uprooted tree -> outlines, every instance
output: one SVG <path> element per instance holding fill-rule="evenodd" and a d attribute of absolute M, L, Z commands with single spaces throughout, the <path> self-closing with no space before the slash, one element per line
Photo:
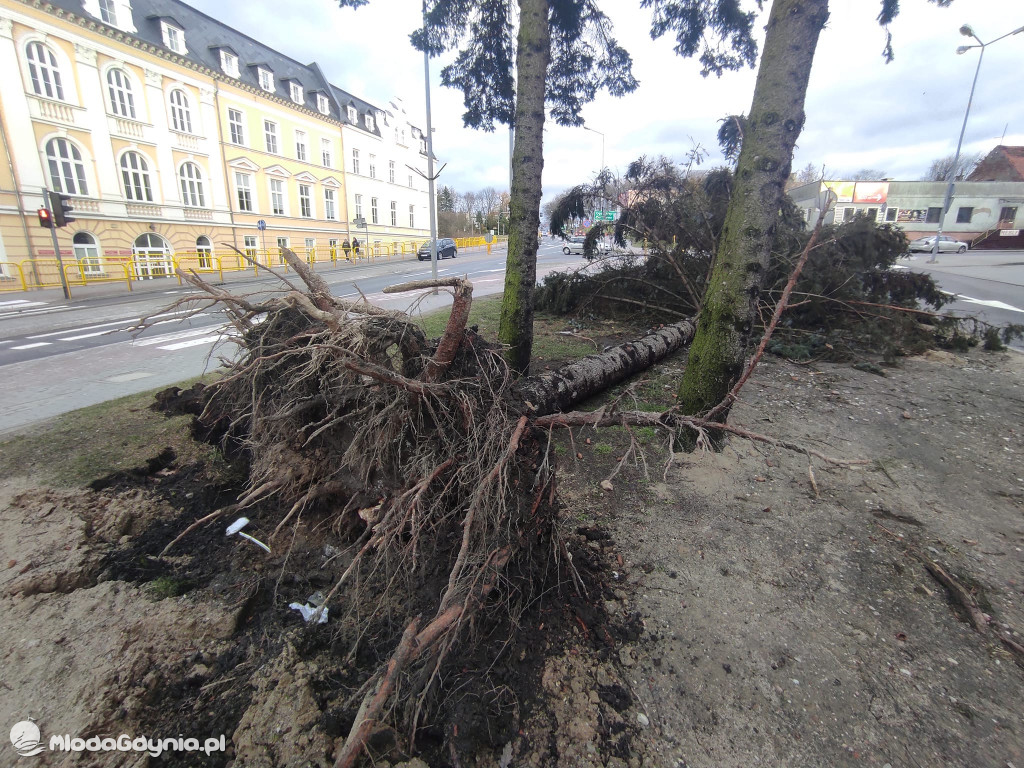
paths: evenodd
<path fill-rule="evenodd" d="M 289 290 L 260 302 L 232 295 L 190 274 L 180 274 L 202 293 L 179 302 L 200 312 L 215 303 L 224 309 L 235 328 L 241 353 L 207 392 L 199 428 L 246 464 L 248 484 L 235 502 L 197 521 L 166 547 L 165 554 L 189 545 L 189 533 L 244 510 L 272 530 L 271 545 L 284 547 L 299 519 L 314 519 L 347 545 L 336 561 L 336 583 L 324 598 L 333 626 L 349 627 L 350 657 L 362 643 L 386 649 L 386 660 L 351 699 L 352 730 L 334 761 L 340 767 L 356 763 L 372 731 L 386 721 L 402 729 L 411 745 L 424 716 L 431 711 L 449 654 L 462 647 L 484 605 L 515 613 L 534 597 L 535 574 L 557 561 L 572 570 L 553 525 L 557 508 L 549 429 L 562 425 L 560 411 L 646 367 L 688 341 L 694 328 L 687 321 L 666 327 L 638 341 L 555 372 L 529 378 L 515 378 L 499 349 L 466 328 L 473 287 L 462 279 L 403 284 L 389 292 L 445 287 L 454 293 L 453 309 L 441 339 L 430 342 L 408 315 L 335 298 L 321 278 L 288 248 L 282 251 L 304 286 L 276 272 Z M 661 423 L 656 413 L 647 422 Z"/>

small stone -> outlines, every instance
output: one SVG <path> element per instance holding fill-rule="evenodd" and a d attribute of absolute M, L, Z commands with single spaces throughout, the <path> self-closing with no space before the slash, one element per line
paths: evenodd
<path fill-rule="evenodd" d="M 634 663 L 632 656 L 628 648 L 622 647 L 619 652 L 619 659 L 621 664 L 626 667 L 631 667 Z"/>
<path fill-rule="evenodd" d="M 649 718 L 643 713 L 637 713 L 637 721 L 640 726 L 645 728 L 649 726 L 650 724 Z"/>
<path fill-rule="evenodd" d="M 603 490 L 610 492 L 614 490 L 614 486 L 610 481 L 606 479 L 601 481 L 600 486 Z"/>

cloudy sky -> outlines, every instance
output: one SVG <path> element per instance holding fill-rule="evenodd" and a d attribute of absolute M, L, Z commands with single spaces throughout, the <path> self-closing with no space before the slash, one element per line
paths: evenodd
<path fill-rule="evenodd" d="M 886 66 L 881 56 L 886 36 L 877 24 L 878 0 L 831 0 L 831 18 L 819 41 L 806 104 L 807 122 L 798 143 L 794 170 L 812 163 L 836 178 L 868 167 L 898 179 L 920 179 L 933 159 L 954 153 L 980 50 L 956 55 L 957 46 L 975 42 L 958 34 L 961 24 L 970 23 L 981 40 L 989 41 L 1024 25 L 1024 3 L 1019 0 L 958 0 L 945 9 L 924 0 L 906 0 L 892 29 L 896 59 Z M 704 79 L 697 64 L 674 55 L 671 39 L 650 40 L 650 13 L 639 8 L 639 0 L 603 0 L 601 4 L 615 25 L 616 36 L 633 57 L 639 90 L 619 100 L 603 95 L 583 110 L 587 125 L 603 134 L 604 164 L 617 171 L 641 155 L 681 158 L 696 144 L 710 153 L 704 168 L 723 162 L 715 137 L 722 116 L 749 111 L 755 73 L 751 70 Z M 414 120 L 424 125 L 423 57 L 407 41 L 419 20 L 420 0 L 373 0 L 361 10 L 339 9 L 333 0 L 304 0 L 291 7 L 276 0 L 185 0 L 193 6 L 301 61 L 316 60 L 335 84 L 381 106 L 394 96 L 401 96 Z M 431 61 L 435 153 L 447 165 L 440 181 L 462 191 L 508 187 L 508 130 L 486 133 L 462 128 L 462 93 L 441 87 L 437 76 L 445 59 Z M 964 141 L 964 151 L 987 152 L 998 143 L 1024 145 L 1024 33 L 1001 40 L 986 50 Z M 601 167 L 602 135 L 579 128 L 562 128 L 549 121 L 545 136 L 544 197 L 590 178 Z"/>

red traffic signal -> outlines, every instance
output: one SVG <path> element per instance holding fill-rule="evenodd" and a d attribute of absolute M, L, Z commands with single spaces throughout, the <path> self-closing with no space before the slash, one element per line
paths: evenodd
<path fill-rule="evenodd" d="M 54 227 L 53 218 L 50 210 L 46 208 L 39 208 L 37 212 L 40 226 L 44 228 L 52 229 Z"/>
<path fill-rule="evenodd" d="M 76 219 L 68 214 L 73 213 L 73 208 L 70 202 L 71 196 L 55 192 L 49 192 L 50 209 L 52 213 L 53 223 L 53 227 L 62 227 L 74 221 Z"/>

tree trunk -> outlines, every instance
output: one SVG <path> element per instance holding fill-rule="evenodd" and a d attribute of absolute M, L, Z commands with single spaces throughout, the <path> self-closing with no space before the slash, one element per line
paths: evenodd
<path fill-rule="evenodd" d="M 555 371 L 520 380 L 515 390 L 517 395 L 532 406 L 532 416 L 541 416 L 565 410 L 651 366 L 686 344 L 694 335 L 694 325 L 689 321 L 682 321 L 664 327 L 636 341 L 620 345 L 598 355 L 593 355 L 566 365 Z"/>
<path fill-rule="evenodd" d="M 504 292 L 499 327 L 499 341 L 508 346 L 506 358 L 512 369 L 521 376 L 528 373 L 533 341 L 533 310 L 540 215 L 541 184 L 543 163 L 543 133 L 546 77 L 550 56 L 549 0 L 519 0 L 520 26 L 518 38 L 514 152 L 510 207 L 511 213 Z"/>
<path fill-rule="evenodd" d="M 679 401 L 684 415 L 704 413 L 724 399 L 743 371 L 753 328 L 758 319 L 757 304 L 767 269 L 786 181 L 790 172 L 794 146 L 805 120 L 803 107 L 815 49 L 820 32 L 828 17 L 828 0 L 774 0 L 768 21 L 767 32 L 750 112 L 735 175 L 734 188 L 686 369 L 679 388 Z M 723 409 L 718 418 L 724 422 L 729 409 Z"/>

